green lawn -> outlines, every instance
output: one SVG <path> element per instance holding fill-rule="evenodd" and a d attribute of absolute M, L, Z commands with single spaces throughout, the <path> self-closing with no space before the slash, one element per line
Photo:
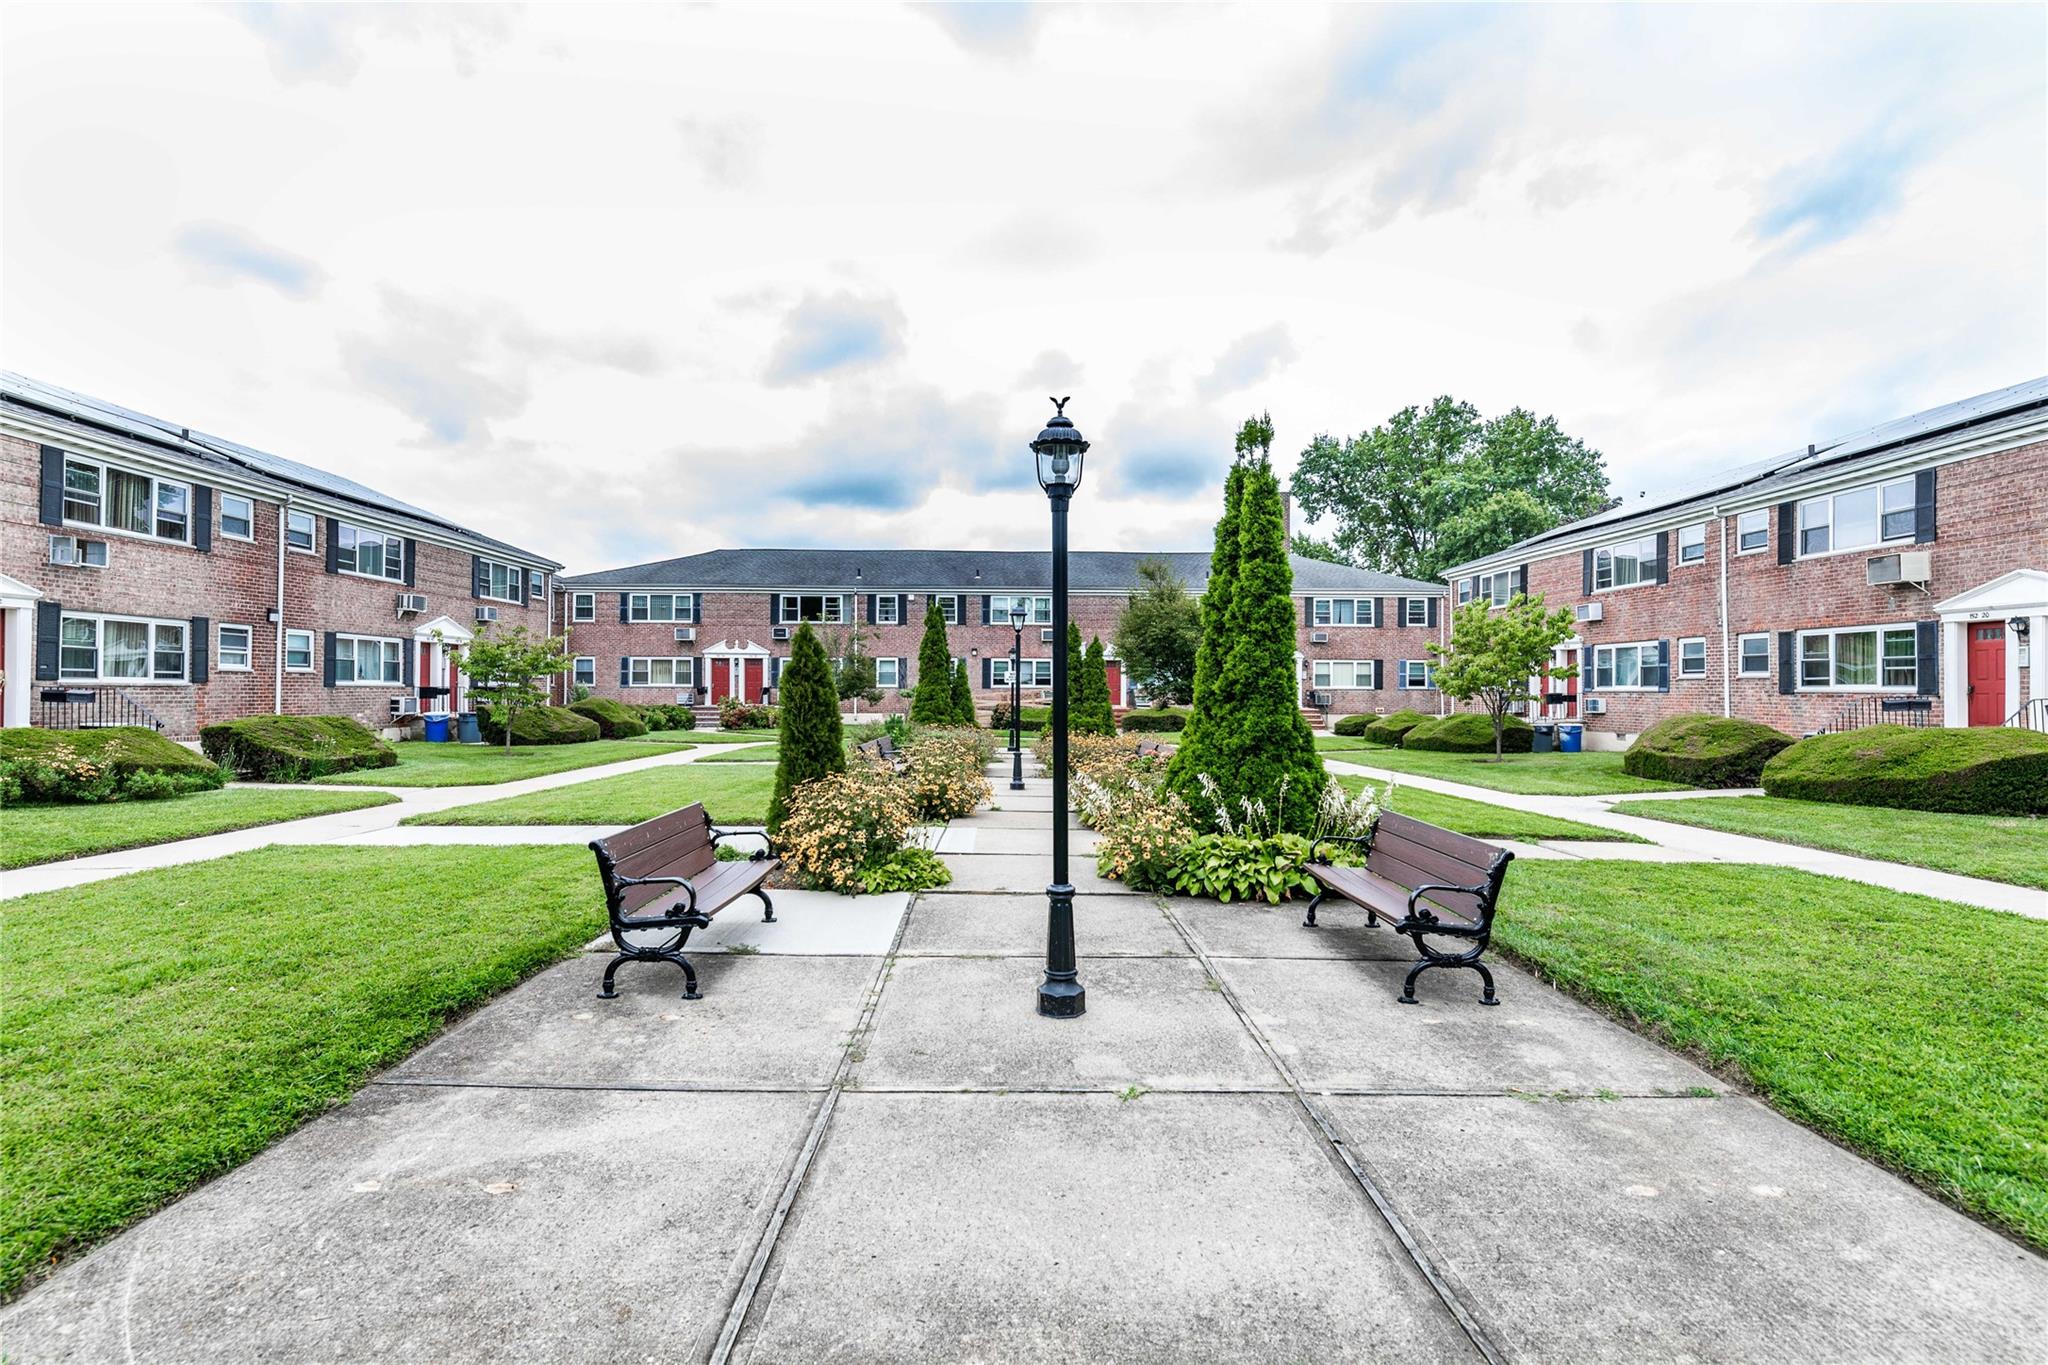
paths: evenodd
<path fill-rule="evenodd" d="M 718 763 L 775 763 L 779 761 L 779 746 L 771 743 L 755 748 L 731 749 L 703 755 L 693 760 L 693 764 Z"/>
<path fill-rule="evenodd" d="M 1624 803 L 1614 808 L 1621 813 L 1725 831 L 2048 890 L 2048 819 L 1967 815 L 1817 803 L 1756 796 Z"/>
<path fill-rule="evenodd" d="M 395 767 L 361 770 L 316 779 L 319 784 L 396 787 L 436 787 L 496 784 L 609 763 L 646 758 L 702 743 L 688 732 L 669 731 L 631 739 L 601 740 L 569 745 L 503 748 L 498 746 L 409 741 L 398 744 L 399 762 Z"/>
<path fill-rule="evenodd" d="M 158 801 L 127 801 L 96 805 L 16 806 L 0 812 L 0 868 L 17 869 L 32 865 L 395 802 L 397 798 L 386 793 L 229 788 Z"/>
<path fill-rule="evenodd" d="M 1491 754 L 1476 755 L 1391 748 L 1357 740 L 1324 736 L 1316 738 L 1317 747 L 1330 759 L 1527 795 L 1576 795 L 1681 790 L 1682 784 L 1635 778 L 1621 772 L 1621 752 L 1584 752 L 1577 754 L 1509 754 L 1496 763 Z"/>
<path fill-rule="evenodd" d="M 21 898 L 0 907 L 0 967 L 7 983 L 0 1007 L 0 1281 L 3 1296 L 54 1259 L 75 1254 L 204 1181 L 237 1165 L 354 1091 L 368 1075 L 418 1047 L 453 1015 L 579 949 L 605 921 L 588 851 L 568 848 L 375 847 L 273 848 Z"/>
<path fill-rule="evenodd" d="M 1478 838 L 1528 840 L 1600 840 L 1622 842 L 1648 842 L 1627 834 L 1560 818 L 1513 810 L 1469 799 L 1444 795 L 1397 784 L 1390 809 L 1428 823 Z M 1339 775 L 1337 780 L 1353 794 L 1368 786 L 1380 786 L 1361 776 Z"/>
<path fill-rule="evenodd" d="M 643 821 L 694 802 L 703 801 L 714 821 L 727 824 L 758 824 L 764 822 L 774 783 L 774 768 L 766 765 L 727 765 L 705 769 L 702 762 L 596 779 L 555 790 L 473 804 L 407 819 L 405 825 L 495 825 L 552 824 L 625 825 Z"/>
<path fill-rule="evenodd" d="M 1495 938 L 1561 985 L 1740 1075 L 1774 1106 L 1799 1121 L 1905 1174 L 1937 1195 L 2048 1248 L 2048 991 L 2048 923 L 1781 868 L 1714 864 L 1665 865 L 1594 861 L 1516 864 L 1507 877 Z"/>

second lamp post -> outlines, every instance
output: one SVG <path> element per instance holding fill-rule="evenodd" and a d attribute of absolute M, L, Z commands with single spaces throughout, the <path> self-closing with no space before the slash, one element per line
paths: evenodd
<path fill-rule="evenodd" d="M 1028 612 L 1022 604 L 1012 606 L 1010 614 L 1014 632 L 1013 651 L 1010 663 L 1011 701 L 1011 748 L 1013 767 L 1010 790 L 1021 791 L 1025 789 L 1021 764 L 1021 726 L 1020 711 L 1021 689 L 1020 677 L 1021 659 L 1021 632 Z"/>
<path fill-rule="evenodd" d="M 1046 971 L 1038 991 L 1038 1013 L 1051 1017 L 1072 1018 L 1085 1013 L 1085 992 L 1079 980 L 1073 915 L 1074 888 L 1069 881 L 1068 778 L 1068 569 L 1068 507 L 1081 479 L 1083 457 L 1090 446 L 1062 411 L 1067 398 L 1055 399 L 1056 414 L 1031 444 L 1036 460 L 1037 479 L 1050 501 L 1052 523 L 1051 562 L 1053 603 L 1052 757 L 1052 883 L 1048 886 L 1049 910 Z"/>

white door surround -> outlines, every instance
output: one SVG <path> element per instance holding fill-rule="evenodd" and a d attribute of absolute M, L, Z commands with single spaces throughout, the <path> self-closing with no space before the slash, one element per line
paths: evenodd
<path fill-rule="evenodd" d="M 4 684 L 0 684 L 0 725 L 7 727 L 26 727 L 30 722 L 30 698 L 36 686 L 34 614 L 42 595 L 39 589 L 4 574 L 0 575 L 0 628 L 5 632 L 0 637 L 0 660 L 4 660 Z"/>
<path fill-rule="evenodd" d="M 2025 646 L 2028 673 L 2027 700 L 2048 698 L 2048 571 L 2020 568 L 1943 601 L 1934 608 L 1941 619 L 1943 667 L 1941 681 L 1943 724 L 1957 728 L 1968 725 L 1968 631 L 1972 623 L 2005 622 L 2017 616 L 2029 624 Z M 2005 652 L 2005 681 L 2006 710 L 2016 710 L 2020 703 L 2021 642 L 2009 635 Z"/>

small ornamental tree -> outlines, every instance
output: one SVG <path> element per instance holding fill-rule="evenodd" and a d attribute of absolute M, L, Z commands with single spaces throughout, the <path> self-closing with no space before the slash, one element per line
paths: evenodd
<path fill-rule="evenodd" d="M 790 661 L 782 673 L 780 685 L 779 756 L 774 789 L 768 813 L 768 829 L 778 831 L 787 813 L 791 795 L 800 785 L 845 768 L 838 693 L 824 649 L 809 624 L 800 625 L 792 642 Z"/>
<path fill-rule="evenodd" d="M 968 668 L 968 660 L 958 660 L 952 675 L 951 694 L 956 723 L 969 727 L 978 727 L 978 720 Z"/>
<path fill-rule="evenodd" d="M 853 627 L 837 640 L 838 652 L 832 672 L 839 700 L 853 702 L 856 717 L 861 701 L 876 706 L 883 697 L 878 683 L 875 657 L 864 649 L 865 637 L 859 627 Z"/>
<path fill-rule="evenodd" d="M 1208 732 L 1208 720 L 1215 710 L 1211 700 L 1221 674 L 1227 639 L 1224 628 L 1236 579 L 1240 506 L 1246 470 L 1242 463 L 1234 463 L 1226 478 L 1223 511 L 1216 528 L 1208 581 L 1199 606 L 1200 635 L 1195 655 L 1191 688 L 1192 710 L 1175 753 L 1169 762 L 1168 782 L 1188 802 L 1200 796 L 1199 775 L 1216 767 Z"/>
<path fill-rule="evenodd" d="M 1533 699 L 1529 682 L 1549 664 L 1554 648 L 1575 633 L 1574 613 L 1568 608 L 1546 613 L 1543 596 L 1515 595 L 1504 608 L 1494 609 L 1478 600 L 1453 612 L 1449 648 L 1430 642 L 1426 647 L 1435 658 L 1434 682 L 1440 692 L 1459 701 L 1477 702 L 1490 717 L 1494 729 L 1496 761 L 1501 758 L 1503 730 L 1512 705 Z M 1551 678 L 1576 677 L 1577 668 L 1551 668 Z"/>
<path fill-rule="evenodd" d="M 950 725 L 957 717 L 952 685 L 953 665 L 944 619 L 937 598 L 929 598 L 918 658 L 918 673 L 910 711 L 910 720 L 915 724 L 939 726 Z"/>
<path fill-rule="evenodd" d="M 517 626 L 504 635 L 493 635 L 488 628 L 478 633 L 467 647 L 462 665 L 473 681 L 474 693 L 488 710 L 492 723 L 503 728 L 507 750 L 512 746 L 514 720 L 528 710 L 547 705 L 551 697 L 544 680 L 570 671 L 574 666 L 566 637 L 531 637 L 525 626 Z"/>
<path fill-rule="evenodd" d="M 1074 729 L 1079 732 L 1112 735 L 1116 732 L 1114 709 L 1107 685 L 1105 648 L 1098 637 L 1092 639 L 1084 657 L 1082 673 L 1083 683 L 1080 718 Z"/>
<path fill-rule="evenodd" d="M 1132 596 L 1119 619 L 1113 639 L 1128 676 L 1154 701 L 1185 704 L 1192 700 L 1196 659 L 1202 636 L 1199 608 L 1169 564 L 1162 560 L 1148 559 L 1138 563 L 1140 590 Z"/>

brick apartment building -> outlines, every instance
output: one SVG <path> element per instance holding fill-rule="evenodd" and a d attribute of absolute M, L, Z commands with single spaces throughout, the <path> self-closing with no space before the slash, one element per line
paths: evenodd
<path fill-rule="evenodd" d="M 1891 720 L 1958 726 L 2018 723 L 2048 729 L 2048 377 L 1897 420 L 1729 472 L 1705 486 L 1618 507 L 1449 570 L 1455 600 L 1504 602 L 1522 589 L 1574 610 L 1580 624 L 1554 662 L 1581 670 L 1576 680 L 1538 683 L 1544 716 L 1584 721 L 1592 744 L 1615 748 L 1668 714 L 1709 713 L 1757 719 L 1796 735 Z"/>
<path fill-rule="evenodd" d="M 1019 551 L 727 549 L 560 580 L 579 682 L 604 698 L 713 705 L 729 695 L 756 702 L 771 697 L 797 624 L 812 621 L 832 654 L 846 650 L 849 630 L 861 631 L 861 650 L 877 658 L 884 712 L 908 709 L 903 692 L 918 685 L 917 660 L 928 600 L 940 601 L 954 656 L 967 661 L 978 704 L 985 711 L 1009 698 L 1013 605 L 1025 607 L 1020 687 L 1028 705 L 1049 695 L 1053 652 L 1049 553 Z M 1298 678 L 1302 699 L 1334 714 L 1439 708 L 1424 646 L 1444 631 L 1443 586 L 1296 557 L 1292 563 L 1298 613 Z M 1080 552 L 1070 558 L 1070 609 L 1085 641 L 1098 636 L 1112 652 L 1117 619 L 1140 582 L 1137 566 L 1147 559 L 1164 559 L 1197 597 L 1207 583 L 1208 553 Z M 1113 660 L 1109 675 L 1113 701 L 1126 708 L 1143 700 Z"/>
<path fill-rule="evenodd" d="M 460 653 L 484 620 L 549 633 L 556 564 L 336 475 L 9 373 L 0 375 L 0 611 L 1 718 L 5 724 L 160 723 L 168 736 L 189 740 L 207 723 L 261 713 L 342 714 L 384 729 L 402 712 L 462 707 Z"/>

